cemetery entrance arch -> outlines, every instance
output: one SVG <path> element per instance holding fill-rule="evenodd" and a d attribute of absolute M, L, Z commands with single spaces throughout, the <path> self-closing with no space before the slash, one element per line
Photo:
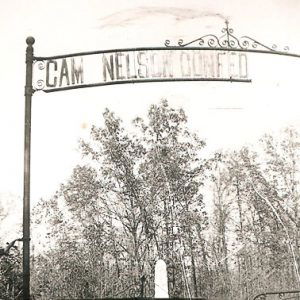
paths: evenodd
<path fill-rule="evenodd" d="M 74 89 L 111 85 L 136 83 L 195 81 L 217 81 L 243 83 L 251 83 L 248 72 L 247 53 L 258 53 L 285 56 L 293 58 L 300 58 L 300 54 L 290 53 L 287 47 L 280 50 L 274 45 L 270 47 L 248 36 L 236 37 L 226 21 L 226 26 L 222 30 L 221 37 L 214 34 L 208 34 L 189 42 L 180 40 L 174 45 L 167 39 L 162 47 L 133 48 L 105 50 L 50 56 L 35 56 L 33 50 L 34 38 L 29 36 L 26 40 L 27 45 L 26 54 L 25 117 L 24 169 L 23 222 L 23 299 L 30 299 L 30 163 L 31 131 L 31 111 L 32 97 L 35 92 L 41 92 L 50 93 Z"/>

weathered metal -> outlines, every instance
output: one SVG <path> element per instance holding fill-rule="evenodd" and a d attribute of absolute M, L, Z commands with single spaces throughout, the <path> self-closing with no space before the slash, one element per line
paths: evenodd
<path fill-rule="evenodd" d="M 26 74 L 25 97 L 25 121 L 24 144 L 24 175 L 23 218 L 23 299 L 25 300 L 30 299 L 30 163 L 31 141 L 31 108 L 33 89 L 32 85 L 33 71 L 33 45 L 35 41 L 33 37 L 28 37 L 26 40 L 27 45 L 26 54 Z"/>
<path fill-rule="evenodd" d="M 188 81 L 219 81 L 242 82 L 252 82 L 248 78 L 247 57 L 245 53 L 239 52 L 222 51 L 213 49 L 206 51 L 201 49 L 183 48 L 185 49 L 151 48 L 141 50 L 130 49 L 111 51 L 104 51 L 100 53 L 85 53 L 80 56 L 75 55 L 68 57 L 49 57 L 42 61 L 37 60 L 34 70 L 36 73 L 36 79 L 34 85 L 37 90 L 42 90 L 47 93 L 56 91 L 90 87 L 129 83 L 163 82 Z"/>

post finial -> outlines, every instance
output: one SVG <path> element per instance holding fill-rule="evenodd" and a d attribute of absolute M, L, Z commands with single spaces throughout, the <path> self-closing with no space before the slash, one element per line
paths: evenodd
<path fill-rule="evenodd" d="M 32 46 L 34 44 L 35 40 L 32 36 L 30 36 L 26 38 L 26 42 L 28 46 Z"/>

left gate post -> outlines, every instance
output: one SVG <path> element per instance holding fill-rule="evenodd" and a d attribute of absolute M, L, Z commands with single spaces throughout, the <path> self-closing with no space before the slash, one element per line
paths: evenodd
<path fill-rule="evenodd" d="M 33 72 L 33 45 L 35 41 L 33 37 L 28 37 L 26 40 L 27 45 L 26 52 L 26 74 L 25 97 L 25 121 L 24 144 L 24 169 L 23 210 L 23 300 L 30 300 L 30 165 L 31 131 L 31 106 L 33 90 L 32 84 Z"/>

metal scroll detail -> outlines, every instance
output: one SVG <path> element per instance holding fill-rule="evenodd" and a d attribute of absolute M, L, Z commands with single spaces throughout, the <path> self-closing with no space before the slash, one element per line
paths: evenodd
<path fill-rule="evenodd" d="M 300 294 L 300 290 L 287 290 L 285 291 L 281 291 L 265 292 L 257 295 L 252 299 L 255 300 L 280 299 L 284 300 L 291 299 L 299 299 Z"/>
<path fill-rule="evenodd" d="M 181 47 L 194 46 L 198 45 L 202 48 L 210 47 L 208 48 L 223 48 L 232 49 L 255 50 L 263 50 L 272 52 L 274 51 L 278 51 L 278 47 L 274 44 L 270 47 L 265 45 L 254 39 L 248 36 L 243 36 L 239 38 L 233 35 L 233 29 L 229 27 L 229 21 L 225 21 L 226 27 L 222 29 L 223 36 L 218 37 L 213 34 L 208 34 L 196 39 L 189 42 L 184 42 L 182 39 L 178 40 L 177 45 L 171 45 L 170 39 L 165 41 L 165 47 Z M 288 51 L 290 47 L 284 47 L 282 51 Z"/>
<path fill-rule="evenodd" d="M 43 90 L 45 87 L 45 81 L 43 79 L 39 79 L 35 81 L 35 85 L 34 86 L 35 90 L 40 91 L 38 90 Z M 39 71 L 43 71 L 44 70 L 46 66 L 45 61 L 41 60 L 43 61 L 36 61 L 33 63 L 37 64 L 37 67 Z"/>

